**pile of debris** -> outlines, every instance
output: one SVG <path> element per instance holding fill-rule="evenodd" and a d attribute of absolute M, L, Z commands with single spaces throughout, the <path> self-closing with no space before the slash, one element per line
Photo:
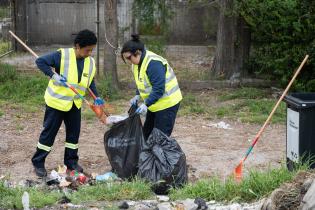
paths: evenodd
<path fill-rule="evenodd" d="M 263 210 L 276 210 L 281 209 L 294 210 L 299 209 L 304 210 L 315 209 L 315 175 L 314 171 L 306 172 L 307 171 L 302 171 L 297 174 L 295 179 L 291 182 L 286 184 L 275 190 L 273 192 L 269 198 L 265 199 L 260 209 Z"/>
<path fill-rule="evenodd" d="M 77 171 L 73 170 L 67 170 L 67 168 L 64 164 L 64 166 L 58 166 L 58 170 L 52 170 L 50 174 L 45 180 L 46 184 L 49 186 L 57 186 L 62 188 L 67 187 L 73 190 L 77 190 L 78 186 L 86 184 L 90 184 L 90 185 L 95 183 L 95 181 L 113 181 L 120 180 L 116 174 L 111 172 L 108 172 L 104 174 L 100 175 L 99 175 L 95 173 L 90 174 L 88 173 L 81 173 Z"/>

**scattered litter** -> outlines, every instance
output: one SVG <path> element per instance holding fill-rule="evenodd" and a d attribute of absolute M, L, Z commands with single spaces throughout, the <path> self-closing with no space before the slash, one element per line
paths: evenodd
<path fill-rule="evenodd" d="M 216 203 L 216 201 L 214 200 L 212 200 L 206 203 L 209 205 L 212 205 Z"/>
<path fill-rule="evenodd" d="M 62 187 L 67 187 L 71 185 L 71 182 L 69 182 L 65 180 L 61 182 L 60 182 L 59 186 Z"/>
<path fill-rule="evenodd" d="M 128 209 L 129 208 L 129 204 L 125 201 L 124 201 L 120 203 L 119 202 L 118 207 L 120 209 Z"/>
<path fill-rule="evenodd" d="M 49 177 L 50 179 L 54 179 L 59 181 L 59 183 L 62 179 L 62 178 L 57 171 L 53 170 L 52 170 Z"/>
<path fill-rule="evenodd" d="M 61 166 L 59 164 L 58 169 L 58 174 L 66 174 L 67 168 L 65 165 Z"/>
<path fill-rule="evenodd" d="M 181 203 L 184 207 L 184 209 L 198 209 L 198 204 L 195 203 L 193 199 L 185 199 L 187 200 L 178 201 L 178 203 Z"/>
<path fill-rule="evenodd" d="M 201 198 L 197 197 L 194 201 L 194 203 L 198 205 L 198 209 L 203 210 L 208 209 L 208 207 L 205 201 L 206 200 L 204 200 Z"/>
<path fill-rule="evenodd" d="M 67 203 L 65 204 L 64 205 L 63 203 L 62 208 L 83 208 L 83 205 L 75 205 L 71 203 Z"/>
<path fill-rule="evenodd" d="M 167 196 L 162 195 L 158 195 L 156 196 L 158 201 L 161 202 L 166 202 L 170 200 L 171 199 Z"/>
<path fill-rule="evenodd" d="M 46 182 L 47 185 L 49 186 L 53 185 L 57 185 L 61 183 L 57 180 L 59 179 L 48 179 Z"/>
<path fill-rule="evenodd" d="M 96 177 L 96 181 L 113 181 L 118 179 L 118 177 L 115 173 L 111 172 L 108 172 L 102 175 L 97 175 Z"/>
<path fill-rule="evenodd" d="M 26 182 L 27 181 L 21 180 L 18 182 L 18 186 L 22 187 L 26 187 Z"/>
<path fill-rule="evenodd" d="M 137 203 L 134 201 L 129 201 L 127 202 L 129 206 L 133 206 Z"/>
<path fill-rule="evenodd" d="M 99 174 L 97 173 L 92 173 L 91 176 L 92 179 L 96 179 L 96 176 Z"/>
<path fill-rule="evenodd" d="M 80 173 L 77 179 L 78 180 L 80 184 L 84 184 L 86 182 L 87 178 L 84 174 Z"/>
<path fill-rule="evenodd" d="M 28 192 L 25 191 L 23 194 L 22 198 L 22 202 L 23 208 L 25 210 L 30 210 L 29 207 L 29 196 Z"/>
<path fill-rule="evenodd" d="M 176 203 L 175 206 L 176 210 L 185 210 L 185 206 L 184 205 L 180 203 Z"/>
<path fill-rule="evenodd" d="M 209 124 L 208 126 L 213 127 L 225 129 L 232 129 L 230 125 L 231 124 L 226 123 L 222 121 L 218 122 L 220 123 Z"/>

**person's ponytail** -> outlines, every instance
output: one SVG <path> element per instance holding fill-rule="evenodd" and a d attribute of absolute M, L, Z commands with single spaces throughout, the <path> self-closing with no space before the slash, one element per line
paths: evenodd
<path fill-rule="evenodd" d="M 138 34 L 132 34 L 131 36 L 131 40 L 128 41 L 124 43 L 122 48 L 121 51 L 121 56 L 124 61 L 123 53 L 128 52 L 132 53 L 134 56 L 138 50 L 139 51 L 143 52 L 144 50 L 144 44 L 141 42 L 140 37 Z"/>

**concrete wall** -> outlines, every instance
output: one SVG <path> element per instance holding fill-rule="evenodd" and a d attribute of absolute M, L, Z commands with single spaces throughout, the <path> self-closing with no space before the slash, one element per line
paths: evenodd
<path fill-rule="evenodd" d="M 38 1 L 29 1 L 27 11 L 28 9 L 27 31 L 29 43 L 33 45 L 52 44 L 67 44 L 72 43 L 75 36 L 81 29 L 88 29 L 96 31 L 96 9 L 95 1 L 88 0 L 84 1 L 76 1 L 76 2 L 63 0 L 57 1 Z M 100 9 L 100 17 L 104 17 L 104 11 Z M 101 31 L 104 31 L 104 26 L 101 24 Z M 103 18 L 100 22 L 104 23 Z M 103 37 L 102 33 L 100 37 Z"/>
<path fill-rule="evenodd" d="M 171 27 L 170 35 L 168 40 L 170 44 L 184 44 L 197 45 L 210 44 L 216 41 L 216 37 L 217 27 L 219 12 L 214 4 L 190 4 L 186 1 L 180 1 L 172 4 L 174 15 L 170 23 Z"/>
<path fill-rule="evenodd" d="M 85 28 L 96 31 L 96 0 L 18 0 L 18 21 L 16 25 L 16 31 L 24 36 L 21 36 L 31 45 L 71 44 L 77 32 Z M 182 1 L 173 0 L 170 4 L 174 9 L 174 16 L 170 23 L 170 29 L 169 44 L 206 44 L 215 40 L 217 20 L 217 11 L 213 7 L 197 6 L 192 6 Z M 132 6 L 133 0 L 118 0 L 118 16 L 120 36 L 120 43 L 122 43 L 130 38 L 131 31 L 136 31 L 136 24 L 133 25 L 134 20 L 132 16 Z M 103 44 L 105 40 L 104 9 L 104 0 L 100 0 L 100 40 Z M 20 11 L 22 7 L 26 11 Z"/>

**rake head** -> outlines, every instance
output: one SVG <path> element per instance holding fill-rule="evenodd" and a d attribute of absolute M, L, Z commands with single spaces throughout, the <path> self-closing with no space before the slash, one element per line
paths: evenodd
<path fill-rule="evenodd" d="M 234 170 L 234 179 L 236 182 L 240 182 L 242 179 L 242 173 L 243 163 L 243 159 Z"/>
<path fill-rule="evenodd" d="M 94 112 L 99 120 L 103 123 L 105 124 L 106 122 L 107 115 L 105 113 L 103 108 L 104 108 L 103 106 L 95 105 L 91 104 L 90 107 Z"/>

